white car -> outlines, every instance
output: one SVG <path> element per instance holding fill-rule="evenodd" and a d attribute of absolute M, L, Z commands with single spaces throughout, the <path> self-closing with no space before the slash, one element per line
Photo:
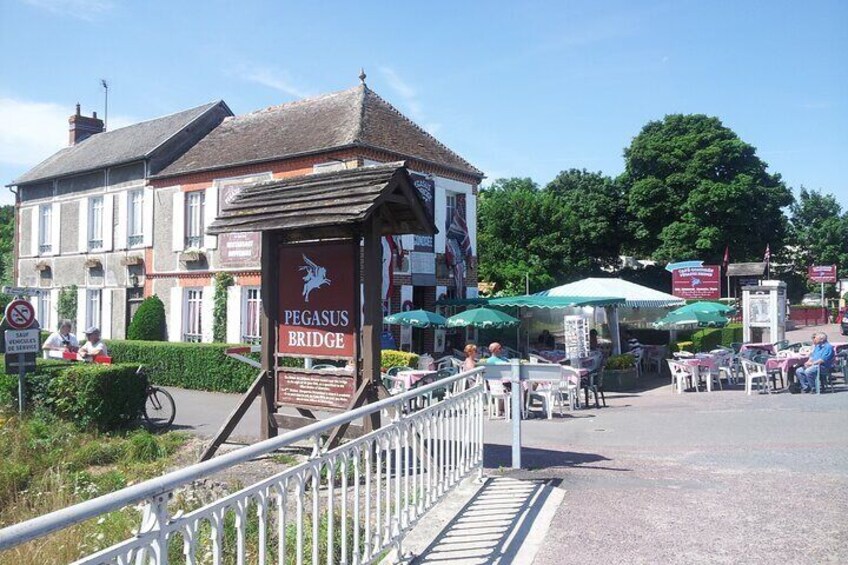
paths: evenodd
<path fill-rule="evenodd" d="M 822 306 L 821 295 L 816 293 L 808 293 L 803 296 L 801 303 L 804 306 Z"/>

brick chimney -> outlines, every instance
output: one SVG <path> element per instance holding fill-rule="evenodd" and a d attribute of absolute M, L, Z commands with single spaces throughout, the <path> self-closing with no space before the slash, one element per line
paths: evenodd
<path fill-rule="evenodd" d="M 69 145 L 74 145 L 93 135 L 104 131 L 104 124 L 103 120 L 98 119 L 95 111 L 91 117 L 81 115 L 80 104 L 77 102 L 75 114 L 69 117 Z"/>

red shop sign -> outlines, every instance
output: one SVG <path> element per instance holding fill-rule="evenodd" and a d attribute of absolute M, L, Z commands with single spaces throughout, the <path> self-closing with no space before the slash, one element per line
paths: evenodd
<path fill-rule="evenodd" d="M 278 354 L 296 357 L 352 358 L 354 354 L 356 298 L 355 263 L 358 259 L 359 248 L 350 241 L 339 242 L 286 245 L 279 249 L 279 322 Z"/>
<path fill-rule="evenodd" d="M 672 294 L 682 299 L 720 299 L 720 266 L 705 265 L 700 267 L 687 267 L 674 270 L 672 278 Z"/>
<path fill-rule="evenodd" d="M 833 283 L 837 282 L 837 269 L 836 265 L 828 265 L 824 266 L 810 266 L 808 269 L 808 277 L 810 281 L 818 283 Z"/>

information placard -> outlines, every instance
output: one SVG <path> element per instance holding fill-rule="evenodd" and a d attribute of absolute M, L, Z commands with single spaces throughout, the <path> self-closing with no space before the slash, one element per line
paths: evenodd
<path fill-rule="evenodd" d="M 279 370 L 277 381 L 277 402 L 282 405 L 309 408 L 336 410 L 345 410 L 349 405 L 355 391 L 354 377 L 352 373 L 341 371 L 316 371 L 292 369 Z"/>
<path fill-rule="evenodd" d="M 836 265 L 827 265 L 823 266 L 810 266 L 808 269 L 808 277 L 810 281 L 818 283 L 833 283 L 837 282 L 837 269 Z"/>
<path fill-rule="evenodd" d="M 720 277 L 721 271 L 718 265 L 706 265 L 697 267 L 686 267 L 675 269 L 672 275 L 672 295 L 686 299 L 707 299 L 714 300 L 720 298 Z"/>
<path fill-rule="evenodd" d="M 40 346 L 40 329 L 35 329 L 19 330 L 9 329 L 5 331 L 5 352 L 7 355 L 23 353 L 38 353 Z"/>

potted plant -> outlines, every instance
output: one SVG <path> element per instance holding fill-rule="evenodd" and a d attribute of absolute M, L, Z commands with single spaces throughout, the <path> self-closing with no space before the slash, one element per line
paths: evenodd
<path fill-rule="evenodd" d="M 612 355 L 607 360 L 604 369 L 604 387 L 606 390 L 619 391 L 628 390 L 634 387 L 637 381 L 637 374 L 634 355 L 628 354 L 622 354 L 620 355 Z"/>

